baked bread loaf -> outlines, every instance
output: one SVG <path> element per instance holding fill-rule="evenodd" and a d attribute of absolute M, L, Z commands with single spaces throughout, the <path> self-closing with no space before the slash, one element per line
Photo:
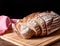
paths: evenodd
<path fill-rule="evenodd" d="M 40 13 L 41 12 L 33 13 L 27 16 L 22 19 L 18 20 L 20 21 L 15 24 L 12 24 L 12 27 L 13 29 L 20 37 L 25 38 L 31 38 L 33 36 L 45 36 L 50 34 L 56 31 L 60 28 L 60 16 L 56 13 L 52 11 L 48 12 L 44 12 Z"/>

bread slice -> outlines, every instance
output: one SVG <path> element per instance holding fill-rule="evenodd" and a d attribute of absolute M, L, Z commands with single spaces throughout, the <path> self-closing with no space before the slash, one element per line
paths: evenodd
<path fill-rule="evenodd" d="M 36 23 L 38 22 L 33 19 L 32 19 L 28 21 L 27 24 L 31 29 L 34 29 L 32 30 L 36 33 L 35 36 L 39 36 L 41 33 L 41 29 L 38 23 Z"/>
<path fill-rule="evenodd" d="M 37 14 L 36 14 L 34 19 L 36 20 L 39 25 L 41 29 L 41 33 L 40 36 L 45 36 L 46 34 L 46 26 L 44 20 L 38 15 L 41 13 Z"/>
<path fill-rule="evenodd" d="M 31 38 L 34 34 L 35 32 L 31 29 L 28 27 L 26 23 L 18 23 L 17 26 L 18 28 L 17 32 L 19 32 L 20 36 L 20 37 L 25 38 Z"/>

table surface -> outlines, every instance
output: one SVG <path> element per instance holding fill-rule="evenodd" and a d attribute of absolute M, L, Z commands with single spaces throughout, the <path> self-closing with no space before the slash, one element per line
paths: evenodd
<path fill-rule="evenodd" d="M 13 44 L 4 40 L 0 39 L 0 46 L 17 46 Z M 60 40 L 59 40 L 54 43 L 48 46 L 60 46 Z"/>
<path fill-rule="evenodd" d="M 0 46 L 17 46 L 13 44 L 4 40 L 3 41 L 0 37 Z"/>

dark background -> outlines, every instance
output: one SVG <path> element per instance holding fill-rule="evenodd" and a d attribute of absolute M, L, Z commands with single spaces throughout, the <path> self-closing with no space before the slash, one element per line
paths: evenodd
<path fill-rule="evenodd" d="M 26 1 L 22 0 L 0 0 L 0 16 L 2 14 L 7 15 L 12 18 L 22 18 L 27 15 L 33 13 L 31 12 L 36 12 L 41 11 L 39 12 L 48 11 L 46 10 L 51 11 L 52 10 L 53 11 L 59 14 L 60 14 L 60 1 L 58 0 L 52 0 L 54 1 L 50 0 L 39 0 L 41 1 L 37 0 L 24 0 Z"/>

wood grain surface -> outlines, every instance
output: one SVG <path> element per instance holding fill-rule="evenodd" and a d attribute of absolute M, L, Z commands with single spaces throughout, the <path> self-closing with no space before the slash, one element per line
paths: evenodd
<path fill-rule="evenodd" d="M 60 39 L 60 29 L 50 35 L 45 37 L 36 37 L 29 39 L 23 39 L 17 36 L 18 35 L 14 32 L 6 34 L 2 36 L 0 36 L 0 38 L 10 42 L 16 45 L 21 46 L 44 46 L 55 42 L 56 41 Z"/>
<path fill-rule="evenodd" d="M 13 44 L 0 38 L 0 46 L 17 46 Z"/>

